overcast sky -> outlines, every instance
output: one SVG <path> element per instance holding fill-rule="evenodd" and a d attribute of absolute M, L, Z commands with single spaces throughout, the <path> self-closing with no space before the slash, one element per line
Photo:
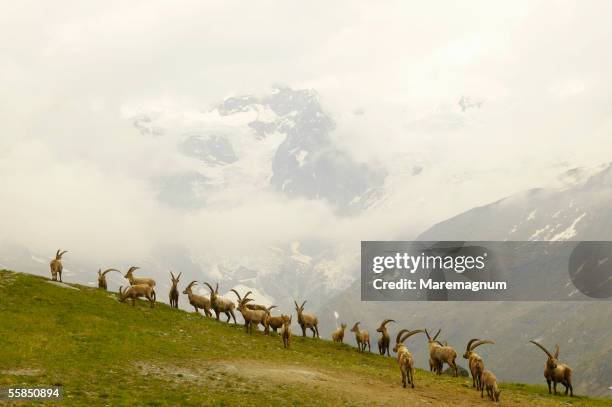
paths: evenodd
<path fill-rule="evenodd" d="M 82 257 L 146 255 L 161 245 L 190 243 L 225 250 L 218 241 L 232 241 L 232 250 L 246 250 L 255 240 L 265 245 L 333 235 L 338 244 L 358 247 L 358 240 L 391 239 L 400 234 L 417 234 L 433 222 L 526 188 L 549 184 L 557 174 L 574 166 L 592 166 L 611 160 L 612 100 L 611 3 L 607 1 L 501 2 L 281 1 L 273 2 L 107 1 L 2 2 L 0 17 L 0 183 L 2 190 L 0 239 L 14 240 L 37 251 L 53 253 L 58 246 L 73 248 Z M 357 160 L 388 168 L 391 195 L 384 210 L 342 219 L 320 203 L 282 200 L 275 196 L 244 196 L 242 204 L 226 211 L 179 214 L 156 203 L 149 179 L 183 163 L 137 133 L 125 113 L 161 109 L 178 112 L 206 108 L 228 96 L 247 93 L 264 94 L 276 83 L 317 90 L 324 108 L 337 123 L 333 142 Z M 424 167 L 423 177 L 407 186 L 407 159 Z M 464 96 L 483 105 L 462 112 L 457 102 Z"/>

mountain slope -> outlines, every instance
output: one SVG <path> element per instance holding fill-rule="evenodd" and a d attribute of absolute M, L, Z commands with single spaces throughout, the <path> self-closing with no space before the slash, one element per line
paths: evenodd
<path fill-rule="evenodd" d="M 478 337 L 495 339 L 497 345 L 479 347 L 479 352 L 501 380 L 534 383 L 545 383 L 542 371 L 545 358 L 543 353 L 527 342 L 531 339 L 540 339 L 551 348 L 558 342 L 561 348 L 560 359 L 574 368 L 574 389 L 579 394 L 611 396 L 612 352 L 612 307 L 611 301 L 595 302 L 515 302 L 481 303 L 459 302 L 414 302 L 392 303 L 360 302 L 360 282 L 356 282 L 350 289 L 330 300 L 320 311 L 322 323 L 327 327 L 335 326 L 334 312 L 338 312 L 342 321 L 362 320 L 371 330 L 379 324 L 382 318 L 394 318 L 404 326 L 415 328 L 427 327 L 431 329 L 443 328 L 442 337 L 462 352 L 470 338 Z M 417 239 L 428 241 L 461 240 L 492 241 L 515 240 L 612 240 L 612 220 L 609 209 L 612 205 L 612 165 L 607 164 L 594 169 L 575 169 L 561 175 L 561 186 L 527 191 L 487 205 L 473 209 L 437 224 L 421 234 Z M 422 341 L 415 341 L 414 349 L 421 355 L 427 347 Z M 424 368 L 428 363 L 426 357 L 417 357 L 417 365 Z M 462 358 L 460 364 L 467 366 Z"/>
<path fill-rule="evenodd" d="M 479 397 L 466 378 L 434 377 L 428 372 L 416 371 L 416 389 L 402 389 L 394 359 L 370 354 L 359 354 L 354 348 L 329 342 L 295 337 L 290 350 L 283 350 L 278 336 L 267 337 L 259 333 L 247 336 L 240 327 L 225 324 L 160 305 L 152 309 L 140 302 L 136 307 L 116 302 L 114 294 L 82 286 L 69 289 L 48 283 L 46 279 L 24 274 L 0 271 L 0 348 L 0 386 L 41 386 L 59 384 L 63 386 L 65 399 L 56 405 L 183 405 L 402 405 L 491 405 Z M 542 386 L 504 385 L 501 405 L 559 406 L 569 403 L 577 406 L 612 405 L 612 401 L 548 396 Z"/>

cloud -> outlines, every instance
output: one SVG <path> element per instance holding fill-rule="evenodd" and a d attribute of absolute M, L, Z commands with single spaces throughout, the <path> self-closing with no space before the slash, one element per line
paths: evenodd
<path fill-rule="evenodd" d="M 612 58 L 605 48 L 609 36 L 609 3 L 583 2 L 442 3 L 396 2 L 307 2 L 146 2 L 53 3 L 21 2 L 0 16 L 0 84 L 3 90 L 0 100 L 0 162 L 2 235 L 43 253 L 65 245 L 91 261 L 111 253 L 119 258 L 145 258 L 164 245 L 184 245 L 199 253 L 211 252 L 220 257 L 253 252 L 280 242 L 313 239 L 355 251 L 360 239 L 388 239 L 414 236 L 435 221 L 525 188 L 541 185 L 568 167 L 610 161 Z M 276 82 L 316 89 L 337 126 L 332 136 L 337 147 L 359 160 L 387 168 L 386 197 L 378 206 L 357 217 L 338 218 L 324 202 L 290 199 L 270 191 L 241 188 L 215 192 L 219 207 L 180 212 L 158 201 L 155 180 L 169 172 L 193 172 L 198 164 L 180 154 L 173 138 L 143 137 L 126 118 L 126 112 L 158 110 L 174 114 L 178 122 L 231 94 L 266 92 Z M 484 101 L 482 107 L 462 112 L 457 103 L 463 95 Z M 423 170 L 414 176 L 415 165 Z"/>

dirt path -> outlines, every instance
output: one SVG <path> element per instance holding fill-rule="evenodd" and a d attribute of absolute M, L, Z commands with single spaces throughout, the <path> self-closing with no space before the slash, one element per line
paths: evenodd
<path fill-rule="evenodd" d="M 416 382 L 416 389 L 401 387 L 401 378 L 398 370 L 397 381 L 389 382 L 349 372 L 338 372 L 293 365 L 282 365 L 257 361 L 246 360 L 238 362 L 227 361 L 208 363 L 187 367 L 162 366 L 145 363 L 138 364 L 142 374 L 154 374 L 159 377 L 167 376 L 169 380 L 194 382 L 209 381 L 222 381 L 229 377 L 243 382 L 256 383 L 259 388 L 270 388 L 281 385 L 300 386 L 310 386 L 317 394 L 334 396 L 329 398 L 344 400 L 352 405 L 375 406 L 399 406 L 403 405 L 420 406 L 517 406 L 531 405 L 546 406 L 560 405 L 553 400 L 535 403 L 527 399 L 515 396 L 510 400 L 502 394 L 502 402 L 494 404 L 487 399 L 481 399 L 479 393 L 468 386 L 461 386 L 461 382 L 449 384 L 439 383 Z"/>

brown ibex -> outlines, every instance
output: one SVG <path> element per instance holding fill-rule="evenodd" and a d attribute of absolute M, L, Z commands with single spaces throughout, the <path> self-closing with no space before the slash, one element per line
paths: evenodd
<path fill-rule="evenodd" d="M 155 280 L 154 280 L 150 278 L 141 278 L 135 277 L 133 276 L 133 272 L 138 269 L 140 268 L 132 265 L 127 272 L 124 277 L 129 281 L 130 285 L 137 285 L 144 284 L 148 285 L 153 288 L 156 284 Z"/>
<path fill-rule="evenodd" d="M 275 306 L 268 307 L 264 310 L 258 309 L 254 310 L 247 307 L 248 302 L 252 301 L 252 299 L 246 297 L 252 292 L 248 292 L 243 299 L 238 292 L 234 289 L 229 290 L 234 292 L 238 298 L 238 309 L 243 316 L 246 331 L 251 334 L 254 326 L 256 328 L 260 323 L 264 328 L 264 333 L 268 334 L 269 330 L 268 321 L 269 314 L 269 310 Z"/>
<path fill-rule="evenodd" d="M 370 343 L 370 339 L 368 331 L 364 330 L 360 330 L 359 327 L 360 322 L 356 322 L 352 328 L 350 332 L 354 332 L 357 344 L 358 349 L 360 352 L 364 352 L 367 344 L 368 351 L 371 351 Z"/>
<path fill-rule="evenodd" d="M 124 290 L 122 290 L 123 285 L 119 287 L 119 302 L 125 302 L 128 298 L 132 300 L 132 305 L 135 306 L 135 301 L 137 298 L 144 297 L 150 302 L 152 308 L 155 306 L 156 296 L 154 289 L 150 286 L 146 284 L 139 284 L 135 285 L 131 285 Z"/>
<path fill-rule="evenodd" d="M 454 377 L 458 377 L 458 368 L 455 360 L 457 356 L 456 352 L 452 347 L 443 345 L 438 341 L 436 340 L 441 331 L 441 329 L 435 334 L 433 338 L 429 335 L 428 331 L 424 329 L 428 339 L 428 344 L 430 356 L 430 369 L 433 369 L 438 375 L 442 374 L 443 364 L 446 363 L 454 370 Z"/>
<path fill-rule="evenodd" d="M 489 340 L 482 340 L 475 338 L 470 340 L 467 344 L 466 351 L 462 357 L 468 360 L 469 367 L 473 380 L 473 385 L 477 390 L 481 390 L 482 382 L 481 376 L 484 370 L 484 360 L 473 350 L 477 347 L 484 344 L 493 344 L 496 342 Z"/>
<path fill-rule="evenodd" d="M 398 364 L 402 375 L 402 382 L 404 389 L 409 383 L 413 389 L 414 387 L 414 361 L 412 355 L 404 344 L 404 342 L 411 336 L 425 331 L 419 330 L 410 331 L 406 329 L 401 329 L 396 338 L 396 343 L 393 350 L 397 355 Z"/>
<path fill-rule="evenodd" d="M 205 282 L 203 284 L 207 285 L 210 290 L 210 297 L 211 307 L 215 312 L 217 321 L 219 320 L 220 314 L 223 313 L 227 316 L 227 322 L 229 323 L 231 316 L 236 324 L 235 312 L 234 314 L 235 306 L 234 302 L 219 295 L 219 285 L 217 282 L 215 290 L 209 283 Z"/>
<path fill-rule="evenodd" d="M 98 271 L 98 288 L 102 289 L 107 290 L 107 287 L 106 274 L 112 271 L 120 272 L 119 270 L 112 268 L 110 268 L 103 271 L 100 268 Z"/>
<path fill-rule="evenodd" d="M 172 285 L 170 289 L 169 296 L 170 306 L 174 308 L 178 308 L 179 293 L 178 289 L 178 285 L 182 272 L 180 272 L 176 278 L 171 270 L 170 272 L 172 284 Z"/>
<path fill-rule="evenodd" d="M 291 325 L 292 317 L 290 316 L 288 320 L 284 322 L 283 323 L 280 334 L 282 338 L 284 348 L 289 348 L 292 335 L 291 329 Z"/>
<path fill-rule="evenodd" d="M 280 316 L 276 316 L 268 315 L 267 319 L 267 323 L 270 329 L 271 328 L 274 332 L 278 332 L 277 330 L 282 327 L 282 326 L 285 322 L 290 321 L 291 317 L 288 315 L 281 314 Z"/>
<path fill-rule="evenodd" d="M 62 282 L 62 273 L 63 269 L 62 258 L 63 255 L 69 251 L 61 251 L 61 249 L 58 249 L 56 253 L 55 259 L 53 259 L 50 263 L 50 269 L 53 281 L 57 281 L 57 277 L 59 274 L 59 281 Z"/>
<path fill-rule="evenodd" d="M 390 344 L 390 336 L 387 329 L 386 324 L 390 322 L 396 322 L 391 319 L 385 319 L 377 329 L 376 331 L 382 334 L 378 341 L 378 346 L 379 354 L 383 356 L 386 352 L 388 357 L 390 356 L 389 352 Z"/>
<path fill-rule="evenodd" d="M 499 402 L 500 395 L 501 391 L 498 387 L 497 380 L 495 376 L 492 372 L 488 370 L 484 370 L 482 374 L 482 381 L 483 383 L 481 389 L 481 398 L 485 397 L 484 396 L 484 390 L 486 389 L 487 394 L 492 401 Z"/>
<path fill-rule="evenodd" d="M 297 313 L 298 319 L 298 323 L 302 329 L 303 337 L 305 337 L 307 328 L 311 330 L 313 334 L 312 337 L 315 337 L 319 338 L 318 324 L 318 320 L 316 316 L 312 314 L 303 312 L 306 301 L 305 301 L 299 306 L 294 299 L 295 308 Z"/>
<path fill-rule="evenodd" d="M 544 371 L 544 375 L 548 384 L 549 394 L 551 394 L 551 381 L 553 384 L 554 393 L 557 394 L 557 390 L 556 388 L 558 382 L 565 386 L 565 395 L 567 395 L 570 390 L 570 396 L 573 396 L 572 375 L 572 369 L 567 365 L 558 361 L 558 358 L 560 349 L 558 343 L 556 346 L 554 355 L 552 354 L 538 342 L 531 340 L 530 342 L 534 344 L 543 350 L 547 354 L 548 358 L 545 365 Z"/>
<path fill-rule="evenodd" d="M 195 312 L 199 314 L 198 309 L 202 309 L 207 317 L 211 317 L 212 316 L 210 299 L 207 297 L 195 294 L 192 290 L 193 285 L 196 284 L 196 281 L 191 281 L 182 293 L 188 296 L 189 303 L 195 308 Z"/>
<path fill-rule="evenodd" d="M 332 338 L 333 342 L 336 342 L 343 343 L 344 336 L 347 325 L 345 323 L 341 323 L 341 326 L 335 330 L 332 334 Z"/>

